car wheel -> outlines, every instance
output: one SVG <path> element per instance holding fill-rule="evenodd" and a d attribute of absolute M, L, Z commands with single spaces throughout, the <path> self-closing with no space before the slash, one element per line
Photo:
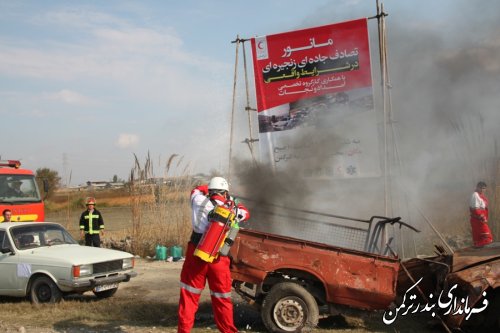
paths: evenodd
<path fill-rule="evenodd" d="M 92 292 L 96 295 L 95 296 L 101 299 L 106 298 L 108 298 L 114 295 L 118 289 L 119 288 L 115 288 L 111 289 L 98 292 Z"/>
<path fill-rule="evenodd" d="M 317 303 L 312 295 L 304 288 L 297 283 L 289 282 L 283 282 L 273 286 L 263 301 L 261 313 L 263 323 L 270 332 L 280 333 L 301 332 L 307 332 L 313 329 L 318 324 L 319 312 Z"/>
<path fill-rule="evenodd" d="M 45 276 L 40 276 L 35 278 L 31 284 L 30 293 L 30 299 L 33 304 L 52 303 L 56 303 L 60 301 L 62 297 L 62 293 L 54 282 L 49 277 Z"/>

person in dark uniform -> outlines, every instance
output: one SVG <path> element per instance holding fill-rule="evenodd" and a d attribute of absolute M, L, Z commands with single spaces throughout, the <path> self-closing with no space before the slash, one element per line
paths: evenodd
<path fill-rule="evenodd" d="M 86 201 L 87 210 L 82 213 L 81 215 L 79 224 L 81 237 L 85 239 L 85 245 L 88 246 L 100 247 L 100 235 L 104 235 L 104 222 L 101 214 L 95 207 L 96 202 L 94 197 L 89 197 Z"/>

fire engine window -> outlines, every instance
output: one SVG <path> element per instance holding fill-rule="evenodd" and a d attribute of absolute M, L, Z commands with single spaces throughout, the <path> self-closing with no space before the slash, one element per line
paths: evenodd
<path fill-rule="evenodd" d="M 40 195 L 34 177 L 29 175 L 0 175 L 0 198 L 12 200 L 17 201 L 40 201 Z"/>
<path fill-rule="evenodd" d="M 0 175 L 0 196 L 5 196 L 7 194 L 9 187 L 5 176 Z"/>

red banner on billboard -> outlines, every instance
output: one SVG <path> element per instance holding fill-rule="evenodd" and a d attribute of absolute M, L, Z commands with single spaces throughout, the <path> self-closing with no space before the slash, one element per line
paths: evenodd
<path fill-rule="evenodd" d="M 372 85 L 371 76 L 367 18 L 290 32 L 251 38 L 252 47 L 258 112 L 278 106 L 307 98 L 365 87 Z"/>

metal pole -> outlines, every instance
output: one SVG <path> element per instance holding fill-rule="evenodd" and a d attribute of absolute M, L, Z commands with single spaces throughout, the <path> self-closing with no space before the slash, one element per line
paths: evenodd
<path fill-rule="evenodd" d="M 250 107 L 249 87 L 248 80 L 247 65 L 246 58 L 246 54 L 245 43 L 246 39 L 242 40 L 243 51 L 244 73 L 245 80 L 246 96 L 246 105 L 245 109 L 247 112 L 248 117 L 249 133 L 249 138 L 244 141 L 248 145 L 251 155 L 253 163 L 256 164 L 256 160 L 253 147 L 254 149 L 253 143 L 259 140 L 257 139 L 253 139 L 252 134 L 253 132 L 251 115 L 251 111 L 258 111 L 255 109 Z"/>
<path fill-rule="evenodd" d="M 387 215 L 388 213 L 388 161 L 387 154 L 388 156 L 387 139 L 387 121 L 386 98 L 386 76 L 386 69 L 385 71 L 386 66 L 385 55 L 383 51 L 385 46 L 384 36 L 383 31 L 383 24 L 384 14 L 380 7 L 379 0 L 376 1 L 377 7 L 377 17 L 378 27 L 379 47 L 380 67 L 381 77 L 381 89 L 383 112 L 383 121 L 384 143 L 384 147 L 383 151 L 384 157 L 383 169 L 384 175 L 384 214 Z"/>
<path fill-rule="evenodd" d="M 384 158 L 383 165 L 384 189 L 384 213 L 387 217 L 388 209 L 388 196 L 387 173 L 387 163 L 388 165 L 387 156 L 387 119 L 386 112 L 385 89 L 385 59 L 383 50 L 384 46 L 382 28 L 383 13 L 380 7 L 379 0 L 377 0 L 376 3 L 377 9 L 377 13 L 376 18 L 377 18 L 379 49 L 380 66 L 381 84 L 381 91 L 383 111 L 383 129 L 384 135 L 383 154 Z M 384 232 L 382 234 L 382 238 L 381 240 L 382 244 L 385 244 L 388 237 L 386 228 L 384 228 Z"/>
<path fill-rule="evenodd" d="M 232 108 L 231 115 L 230 132 L 229 155 L 228 164 L 228 168 L 227 177 L 230 182 L 231 176 L 231 167 L 232 153 L 233 131 L 233 127 L 235 107 L 236 96 L 237 78 L 238 61 L 239 47 L 240 40 L 238 34 L 235 41 L 232 41 L 236 43 L 235 59 L 234 76 L 233 87 Z"/>
<path fill-rule="evenodd" d="M 417 205 L 414 201 L 413 203 L 414 205 L 422 217 L 432 229 L 441 240 L 445 246 L 450 252 L 452 255 L 454 252 L 454 251 L 448 244 L 444 238 L 439 231 L 435 228 L 433 224 L 424 214 L 421 209 Z"/>

